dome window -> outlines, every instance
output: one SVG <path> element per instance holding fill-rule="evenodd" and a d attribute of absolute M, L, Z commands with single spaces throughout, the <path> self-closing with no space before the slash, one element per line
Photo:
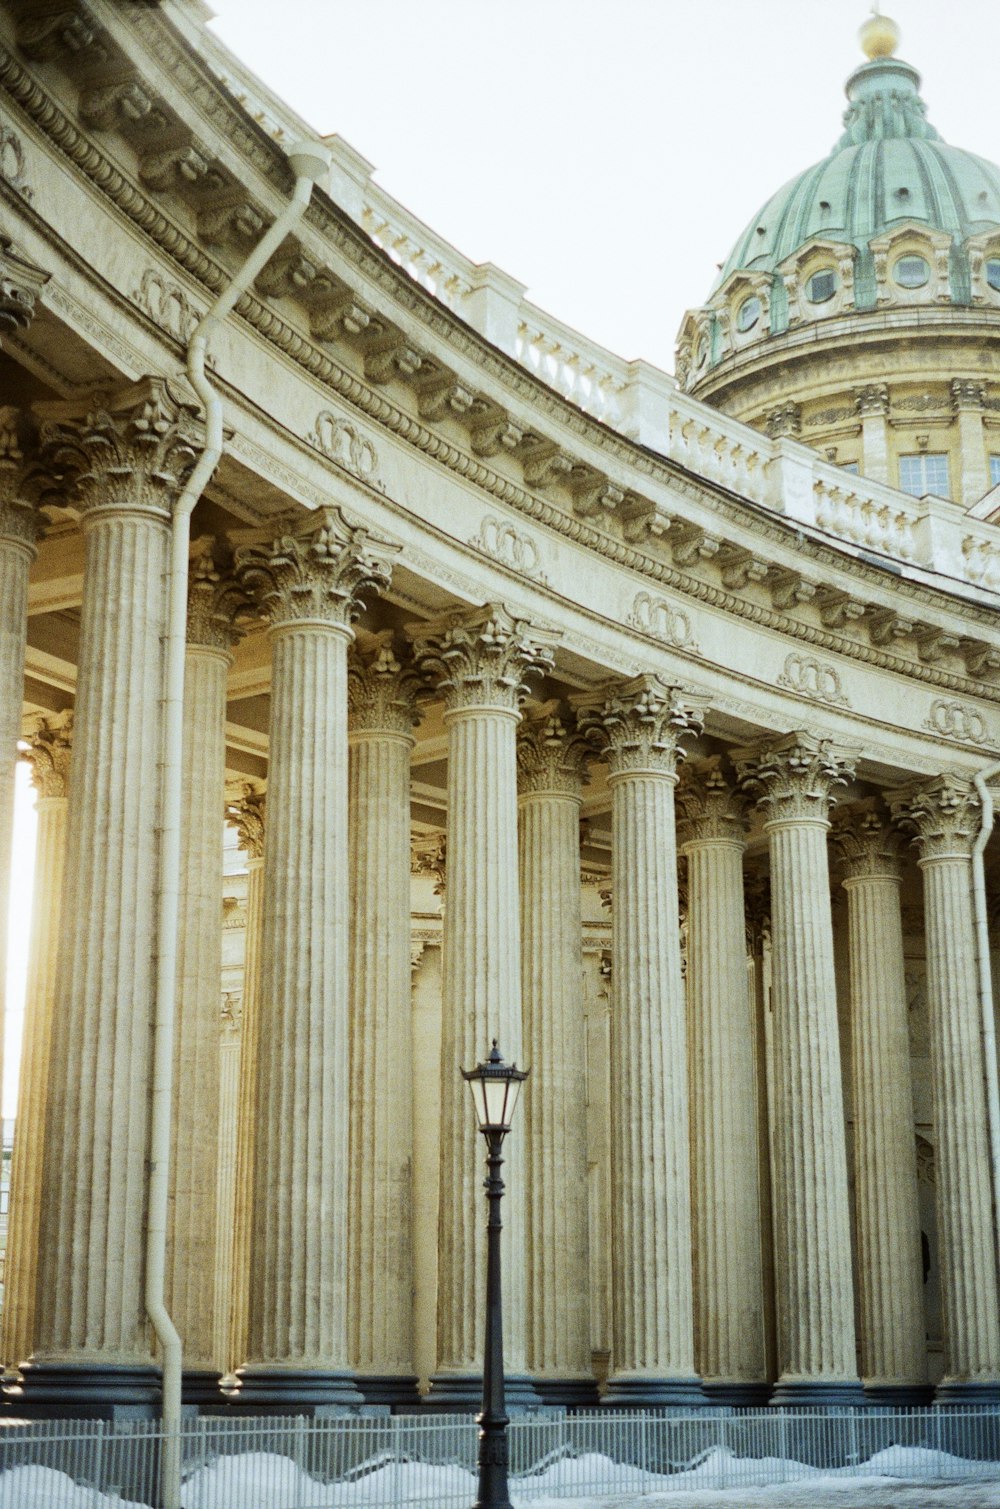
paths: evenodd
<path fill-rule="evenodd" d="M 739 307 L 736 318 L 737 329 L 742 333 L 749 331 L 759 322 L 762 312 L 762 306 L 761 301 L 755 294 L 744 300 Z"/>
<path fill-rule="evenodd" d="M 985 265 L 985 273 L 987 284 L 993 289 L 1000 292 L 1000 258 L 989 258 Z"/>
<path fill-rule="evenodd" d="M 930 267 L 925 257 L 910 254 L 900 257 L 893 266 L 893 278 L 900 287 L 908 289 L 914 289 L 922 287 L 927 284 L 930 276 Z"/>
<path fill-rule="evenodd" d="M 811 274 L 806 284 L 806 296 L 810 303 L 821 304 L 830 300 L 835 295 L 837 284 L 836 273 L 830 268 Z"/>

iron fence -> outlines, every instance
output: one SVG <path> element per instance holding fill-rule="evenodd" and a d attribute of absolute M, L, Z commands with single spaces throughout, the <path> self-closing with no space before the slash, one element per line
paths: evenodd
<path fill-rule="evenodd" d="M 612 1494 L 626 1498 L 692 1488 L 730 1489 L 834 1477 L 883 1476 L 922 1482 L 1000 1479 L 1000 1413 L 983 1409 L 868 1409 L 827 1411 L 748 1410 L 692 1413 L 605 1411 L 517 1418 L 510 1426 L 511 1494 L 514 1504 Z M 475 1500 L 476 1425 L 468 1416 L 399 1416 L 317 1419 L 204 1417 L 185 1423 L 180 1433 L 183 1509 L 403 1509 L 408 1506 L 465 1509 Z M 0 1509 L 155 1509 L 163 1434 L 156 1422 L 114 1423 L 58 1421 L 8 1422 L 0 1425 Z"/>

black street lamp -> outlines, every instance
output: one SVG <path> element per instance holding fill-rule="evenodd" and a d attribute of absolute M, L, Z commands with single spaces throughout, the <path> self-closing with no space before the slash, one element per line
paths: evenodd
<path fill-rule="evenodd" d="M 488 1203 L 486 1313 L 482 1409 L 479 1415 L 478 1494 L 474 1509 L 512 1509 L 508 1492 L 508 1445 L 506 1430 L 509 1421 L 505 1407 L 503 1359 L 500 1202 L 505 1188 L 499 1172 L 503 1162 L 501 1151 L 504 1138 L 509 1131 L 522 1084 L 529 1072 L 505 1063 L 494 1040 L 489 1058 L 472 1069 L 462 1071 L 472 1090 L 479 1127 L 487 1142 L 487 1177 L 484 1182 Z"/>

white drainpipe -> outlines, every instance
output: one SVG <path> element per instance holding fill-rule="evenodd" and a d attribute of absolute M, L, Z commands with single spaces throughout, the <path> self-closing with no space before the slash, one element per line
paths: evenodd
<path fill-rule="evenodd" d="M 315 184 L 326 178 L 331 158 L 323 144 L 307 142 L 293 146 L 287 155 L 297 179 L 291 200 L 195 329 L 187 351 L 187 376 L 206 412 L 206 445 L 177 503 L 172 516 L 169 600 L 166 638 L 161 837 L 157 962 L 146 1256 L 145 1305 L 162 1352 L 162 1418 L 164 1434 L 161 1475 L 162 1509 L 180 1509 L 181 1339 L 165 1305 L 165 1288 L 179 903 L 182 790 L 183 705 L 191 515 L 222 454 L 223 402 L 204 374 L 208 340 L 303 215 Z M 206 1192 L 206 1211 L 211 1212 L 211 1192 Z"/>
<path fill-rule="evenodd" d="M 1000 1229 L 997 1218 L 1000 1201 L 1000 1084 L 998 1080 L 997 1045 L 990 962 L 984 862 L 984 852 L 994 825 L 994 802 L 987 782 L 1000 772 L 1000 760 L 979 771 L 973 779 L 981 804 L 981 827 L 973 848 L 973 890 L 981 1018 L 981 1030 L 984 1056 L 994 1216 L 994 1243 L 1000 1242 Z"/>

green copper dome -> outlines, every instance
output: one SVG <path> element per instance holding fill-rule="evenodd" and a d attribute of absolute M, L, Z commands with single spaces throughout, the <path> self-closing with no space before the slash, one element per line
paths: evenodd
<path fill-rule="evenodd" d="M 828 157 L 797 176 L 775 193 L 739 237 L 715 285 L 720 286 L 736 271 L 772 273 L 789 257 L 816 239 L 852 244 L 859 250 L 855 270 L 855 308 L 874 308 L 877 293 L 870 241 L 907 220 L 953 236 L 951 291 L 954 303 L 969 302 L 969 269 L 961 245 L 968 237 L 1000 226 L 1000 168 L 976 156 L 945 144 L 927 120 L 917 71 L 901 59 L 879 56 L 859 67 L 848 81 L 844 133 Z"/>

